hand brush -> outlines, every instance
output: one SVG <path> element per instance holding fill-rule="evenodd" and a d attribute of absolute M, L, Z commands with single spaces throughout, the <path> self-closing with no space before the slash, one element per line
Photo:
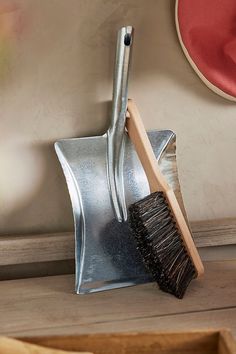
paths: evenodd
<path fill-rule="evenodd" d="M 142 121 L 137 108 L 132 100 L 129 100 L 128 107 L 126 125 L 129 137 L 134 145 L 147 177 L 151 194 L 140 201 L 136 202 L 129 207 L 129 221 L 132 232 L 136 239 L 139 250 L 146 266 L 153 276 L 154 280 L 158 283 L 161 290 L 168 292 L 174 295 L 178 298 L 183 298 L 185 292 L 191 280 L 203 274 L 204 270 L 201 260 L 192 238 L 189 228 L 173 191 L 168 184 L 160 170 Z"/>

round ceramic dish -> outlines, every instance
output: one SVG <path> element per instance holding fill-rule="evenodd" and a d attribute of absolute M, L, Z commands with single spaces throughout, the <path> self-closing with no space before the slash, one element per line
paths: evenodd
<path fill-rule="evenodd" d="M 236 101 L 236 0 L 176 0 L 176 9 L 175 11 L 177 32 L 183 51 L 191 65 L 198 75 L 209 88 L 218 94 L 232 101 Z"/>

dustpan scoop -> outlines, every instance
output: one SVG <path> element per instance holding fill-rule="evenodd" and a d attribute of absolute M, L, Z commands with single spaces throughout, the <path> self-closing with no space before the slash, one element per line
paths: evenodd
<path fill-rule="evenodd" d="M 105 135 L 81 138 L 65 139 L 55 142 L 55 149 L 64 172 L 71 199 L 74 218 L 75 231 L 76 289 L 76 293 L 87 293 L 123 287 L 152 281 L 151 275 L 146 270 L 141 259 L 134 240 L 130 233 L 126 219 L 126 207 L 149 194 L 149 189 L 147 180 L 141 164 L 133 147 L 124 131 L 127 97 L 127 89 L 130 49 L 124 42 L 126 34 L 132 32 L 132 28 L 128 26 L 121 29 L 118 33 L 117 49 L 113 95 L 113 105 L 111 121 L 111 126 Z M 170 184 L 177 193 L 180 204 L 181 198 L 176 167 L 175 142 L 175 134 L 171 131 L 165 130 L 163 131 L 150 131 L 148 135 L 156 157 L 165 176 Z"/>

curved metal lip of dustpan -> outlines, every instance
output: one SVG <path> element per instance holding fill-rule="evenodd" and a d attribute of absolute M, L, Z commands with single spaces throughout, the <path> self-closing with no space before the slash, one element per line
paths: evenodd
<path fill-rule="evenodd" d="M 66 179 L 72 204 L 74 218 L 76 247 L 75 251 L 76 269 L 76 292 L 82 294 L 134 285 L 152 281 L 151 275 L 146 270 L 136 247 L 135 241 L 129 230 L 127 222 L 117 222 L 113 212 L 107 174 L 107 133 L 102 136 L 61 140 L 55 143 L 55 149 L 62 166 Z M 168 181 L 176 192 L 182 207 L 177 171 L 175 149 L 176 136 L 171 130 L 151 131 L 148 134 L 156 157 Z M 123 173 L 126 202 L 127 206 L 149 194 L 148 183 L 144 172 L 133 146 L 126 134 L 125 139 L 125 151 Z"/>
<path fill-rule="evenodd" d="M 215 0 L 196 0 L 189 2 L 189 0 L 176 0 L 175 16 L 177 32 L 181 46 L 186 57 L 194 70 L 204 83 L 213 91 L 223 97 L 232 101 L 236 101 L 236 49 L 235 30 L 236 0 L 217 1 L 217 6 Z"/>

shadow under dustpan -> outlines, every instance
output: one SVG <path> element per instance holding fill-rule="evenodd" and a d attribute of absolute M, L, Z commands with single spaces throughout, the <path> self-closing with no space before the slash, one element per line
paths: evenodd
<path fill-rule="evenodd" d="M 135 241 L 129 230 L 127 222 L 118 222 L 115 217 L 112 206 L 107 175 L 107 164 L 106 135 L 103 140 L 99 137 L 80 138 L 62 140 L 56 143 L 55 147 L 65 175 L 72 203 L 74 217 L 76 246 L 75 254 L 76 264 L 76 292 L 81 294 L 123 287 L 152 281 L 150 274 L 146 271 L 136 246 Z M 183 206 L 177 172 L 176 157 L 176 135 L 171 131 L 166 130 L 162 131 L 152 131 L 148 133 L 155 155 L 168 182 L 174 190 L 182 209 Z M 149 187 L 145 173 L 132 144 L 125 135 L 124 164 L 123 169 L 126 204 L 129 205 L 149 194 Z"/>

